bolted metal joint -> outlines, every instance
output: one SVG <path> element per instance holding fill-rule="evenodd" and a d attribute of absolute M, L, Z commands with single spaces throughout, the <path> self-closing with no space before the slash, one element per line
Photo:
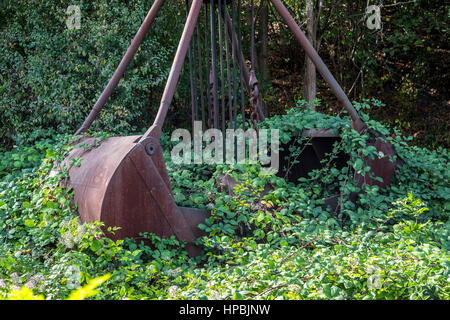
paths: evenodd
<path fill-rule="evenodd" d="M 145 146 L 146 153 L 151 156 L 155 154 L 156 150 L 156 146 L 152 143 L 150 143 Z"/>

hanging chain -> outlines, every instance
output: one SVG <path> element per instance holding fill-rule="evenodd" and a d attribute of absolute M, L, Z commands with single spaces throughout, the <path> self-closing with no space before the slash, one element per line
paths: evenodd
<path fill-rule="evenodd" d="M 215 97 L 214 97 L 216 90 L 215 92 L 214 77 L 213 71 L 214 70 L 210 69 L 209 80 L 209 91 L 208 89 L 210 104 L 212 106 L 216 105 L 215 104 Z M 215 116 L 215 109 L 214 107 L 210 108 L 209 127 L 210 128 L 215 128 L 215 120 L 214 122 Z"/>
<path fill-rule="evenodd" d="M 252 108 L 251 119 L 253 124 L 253 128 L 257 131 L 258 131 L 257 126 L 257 122 L 260 121 L 258 111 L 258 98 L 259 92 L 257 84 L 258 84 L 258 81 L 256 76 L 254 70 L 252 70 L 250 76 L 249 83 L 251 92 L 250 93 L 250 103 Z"/>
<path fill-rule="evenodd" d="M 251 0 L 251 7 L 252 31 L 251 38 L 251 71 L 249 80 L 250 94 L 250 103 L 252 108 L 251 119 L 253 124 L 253 128 L 257 131 L 257 123 L 260 119 L 259 120 L 258 107 L 258 99 L 259 91 L 257 86 L 258 82 L 255 72 L 255 66 L 256 62 L 255 55 L 255 21 L 256 23 L 255 14 L 255 9 L 254 0 Z"/>

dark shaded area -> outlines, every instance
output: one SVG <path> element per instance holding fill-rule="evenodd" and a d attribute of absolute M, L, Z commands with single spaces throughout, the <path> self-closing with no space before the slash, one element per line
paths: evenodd
<path fill-rule="evenodd" d="M 287 181 L 297 183 L 299 178 L 306 178 L 310 176 L 307 174 L 316 169 L 321 169 L 326 165 L 332 167 L 334 167 L 339 170 L 343 168 L 347 163 L 349 156 L 341 152 L 334 157 L 329 157 L 333 150 L 333 146 L 336 142 L 339 143 L 340 139 L 339 137 L 315 137 L 309 138 L 305 141 L 294 136 L 289 143 L 280 145 L 280 170 L 277 175 L 281 177 L 285 177 Z M 291 150 L 296 150 L 297 152 L 293 154 Z"/>

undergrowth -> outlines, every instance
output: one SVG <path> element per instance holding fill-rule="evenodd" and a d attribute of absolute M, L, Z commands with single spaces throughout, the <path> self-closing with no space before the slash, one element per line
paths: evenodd
<path fill-rule="evenodd" d="M 385 190 L 369 185 L 358 186 L 352 178 L 355 172 L 362 175 L 369 174 L 362 157 L 385 157 L 367 144 L 368 134 L 361 136 L 353 130 L 347 116 L 328 116 L 303 107 L 302 102 L 284 115 L 267 119 L 260 127 L 279 129 L 281 142 L 286 142 L 306 128 L 332 128 L 341 138 L 329 158 L 341 151 L 350 155 L 347 165 L 340 169 L 328 165 L 297 181 L 289 182 L 275 175 L 261 175 L 259 165 L 177 165 L 170 161 L 171 138 L 164 134 L 161 140 L 174 194 L 178 205 L 209 209 L 211 215 L 200 227 L 208 234 L 197 240 L 204 250 L 199 257 L 190 259 L 176 238 L 162 239 L 152 234 L 141 234 L 152 244 L 152 248 L 132 239 L 113 241 L 107 238 L 101 230 L 101 223 L 82 224 L 77 217 L 72 192 L 59 185 L 59 180 L 68 176 L 65 170 L 55 171 L 55 164 L 61 161 L 69 150 L 72 136 L 61 136 L 26 147 L 19 147 L 0 157 L 0 298 L 12 297 L 24 286 L 32 290 L 32 295 L 49 299 L 64 299 L 73 296 L 73 291 L 104 275 L 109 277 L 90 299 L 449 299 L 449 213 L 450 205 L 448 153 L 445 149 L 430 150 L 413 146 L 393 128 L 388 128 L 368 118 L 363 112 L 369 103 L 356 104 L 371 130 L 380 132 L 394 145 L 401 163 L 390 187 Z M 332 193 L 340 197 L 340 209 L 324 208 L 324 199 Z M 227 190 L 219 182 L 224 173 L 241 182 L 232 190 Z M 359 193 L 355 202 L 348 200 L 353 192 Z"/>

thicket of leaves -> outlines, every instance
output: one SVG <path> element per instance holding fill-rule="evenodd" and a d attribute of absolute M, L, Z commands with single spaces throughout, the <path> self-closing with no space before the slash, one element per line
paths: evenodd
<path fill-rule="evenodd" d="M 361 1 L 324 0 L 326 1 L 313 1 L 316 15 L 319 11 L 318 6 L 322 5 L 317 32 L 318 52 L 346 93 L 353 99 L 376 98 L 385 102 L 387 106 L 382 110 L 373 110 L 369 113 L 376 119 L 388 123 L 395 124 L 398 128 L 414 137 L 414 142 L 423 146 L 434 147 L 442 146 L 448 147 L 450 142 L 447 107 L 448 91 L 446 84 L 449 78 L 449 46 L 447 40 L 449 36 L 448 5 L 441 1 L 426 0 L 404 1 L 391 0 Z M 269 45 L 271 49 L 269 60 L 276 67 L 272 67 L 272 79 L 278 80 L 266 84 L 265 96 L 273 114 L 280 113 L 283 106 L 280 101 L 293 101 L 287 104 L 295 103 L 295 99 L 302 96 L 302 88 L 304 69 L 304 54 L 291 32 L 284 25 L 274 10 L 270 10 Z M 306 1 L 288 0 L 284 1 L 304 31 L 306 30 Z M 330 108 L 340 109 L 319 74 L 317 80 L 320 98 L 326 99 L 330 106 L 323 105 L 322 111 L 329 112 Z M 368 18 L 373 23 L 373 12 L 366 12 L 367 8 L 375 4 L 380 10 L 380 29 L 369 29 L 367 25 Z M 244 23 L 245 29 L 250 27 Z"/>
<path fill-rule="evenodd" d="M 106 273 L 112 275 L 99 289 L 96 299 L 380 299 L 449 299 L 449 212 L 450 206 L 448 154 L 443 148 L 435 151 L 410 146 L 400 134 L 362 115 L 371 128 L 383 132 L 395 146 L 403 163 L 390 187 L 384 191 L 366 185 L 359 191 L 350 176 L 356 171 L 362 174 L 367 171 L 360 155 L 383 157 L 366 144 L 367 135 L 360 136 L 352 129 L 349 118 L 343 115 L 331 117 L 316 112 L 300 104 L 285 115 L 268 119 L 262 126 L 279 129 L 282 142 L 297 136 L 301 129 L 325 127 L 335 129 L 343 140 L 334 147 L 349 153 L 350 161 L 340 170 L 328 166 L 297 182 L 288 182 L 281 177 L 260 175 L 259 165 L 212 166 L 200 165 L 179 166 L 170 161 L 171 138 L 164 134 L 162 142 L 172 186 L 178 205 L 210 209 L 211 216 L 200 226 L 208 235 L 198 240 L 204 252 L 195 259 L 189 258 L 176 238 L 161 239 L 151 234 L 141 235 L 153 243 L 153 249 L 131 239 L 111 241 L 102 234 L 98 224 L 80 224 L 71 201 L 72 193 L 59 185 L 59 180 L 67 175 L 63 170 L 56 175 L 49 174 L 54 168 L 54 161 L 60 161 L 69 149 L 68 143 L 74 138 L 59 136 L 55 148 L 47 149 L 42 165 L 31 170 L 25 169 L 38 163 L 26 163 L 14 172 L 0 175 L 0 291 L 3 295 L 24 285 L 50 299 L 62 299 L 68 297 L 71 291 Z M 339 212 L 323 209 L 323 197 L 328 195 L 328 189 L 342 194 L 342 208 Z M 231 194 L 217 182 L 220 174 L 228 174 L 241 181 Z M 361 191 L 356 202 L 347 201 L 348 193 Z M 368 107 L 367 103 L 355 104 L 362 110 Z M 22 149 L 18 153 L 35 149 Z"/>
<path fill-rule="evenodd" d="M 99 223 L 81 224 L 72 201 L 73 193 L 58 184 L 67 175 L 64 170 L 54 175 L 55 162 L 63 159 L 74 138 L 57 134 L 73 132 L 82 122 L 110 77 L 150 7 L 150 1 L 2 1 L 0 11 L 0 201 L 0 298 L 41 298 L 56 299 L 90 297 L 93 284 L 105 281 L 93 298 L 102 299 L 276 299 L 449 299 L 449 156 L 445 149 L 430 150 L 413 146 L 394 128 L 388 128 L 368 118 L 369 102 L 354 103 L 372 130 L 381 131 L 395 147 L 402 164 L 387 191 L 365 185 L 360 188 L 352 181 L 353 173 L 369 174 L 362 157 L 384 157 L 367 144 L 368 135 L 361 136 L 352 130 L 348 117 L 323 115 L 305 107 L 303 102 L 285 114 L 267 119 L 260 127 L 279 129 L 281 141 L 285 143 L 296 137 L 303 143 L 309 142 L 297 136 L 304 128 L 331 128 L 341 136 L 341 143 L 336 144 L 330 158 L 341 152 L 347 153 L 351 159 L 341 170 L 329 164 L 298 181 L 289 182 L 281 177 L 260 175 L 260 165 L 180 166 L 171 161 L 169 153 L 172 143 L 167 135 L 162 140 L 175 199 L 179 205 L 210 209 L 211 215 L 200 227 L 208 234 L 198 241 L 204 250 L 201 256 L 191 260 L 175 238 L 163 239 L 151 234 L 141 235 L 154 244 L 152 248 L 132 239 L 113 241 L 105 237 Z M 405 10 L 390 14 L 391 24 L 385 24 L 386 35 L 353 32 L 361 25 L 357 17 L 348 24 L 339 23 L 342 10 L 349 13 L 363 10 L 363 4 L 352 2 L 352 6 L 334 6 L 330 21 L 335 23 L 324 31 L 325 43 L 336 52 L 330 59 L 333 72 L 346 89 L 358 79 L 382 89 L 390 84 L 401 91 L 406 102 L 417 96 L 417 83 L 434 66 L 436 54 L 432 44 L 448 32 L 448 26 L 441 20 L 441 9 L 433 11 L 426 1 L 419 1 Z M 170 67 L 170 59 L 184 20 L 184 6 L 168 1 L 137 55 L 94 127 L 114 134 L 138 131 L 147 126 L 158 105 L 160 90 Z M 416 57 L 407 75 L 397 79 L 394 67 L 374 53 L 387 57 Z M 82 11 L 81 30 L 69 30 L 66 25 L 68 5 L 79 5 Z M 241 182 L 230 194 L 218 181 L 224 173 Z M 323 209 L 323 198 L 337 195 L 340 199 L 340 210 Z M 183 105 L 184 94 L 175 95 L 174 104 Z M 353 192 L 360 192 L 356 202 L 347 200 Z M 373 100 L 371 112 L 383 105 Z M 292 162 L 301 150 L 292 149 Z M 101 141 L 109 135 L 97 134 Z M 365 74 L 356 78 L 361 69 Z"/>
<path fill-rule="evenodd" d="M 110 78 L 144 18 L 152 2 L 147 0 L 115 1 L 45 1 L 1 0 L 0 8 L 0 142 L 8 147 L 56 134 L 74 132 L 84 119 Z M 366 25 L 366 2 L 323 0 L 318 35 L 322 39 L 319 51 L 346 92 L 351 91 L 353 98 L 376 97 L 389 103 L 388 111 L 376 115 L 397 124 L 403 130 L 416 133 L 421 141 L 433 146 L 448 145 L 448 130 L 440 99 L 446 101 L 444 84 L 448 81 L 447 66 L 448 9 L 443 3 L 427 0 L 411 2 L 379 1 L 382 11 L 382 30 L 369 30 Z M 184 2 L 175 1 L 166 3 L 128 71 L 101 114 L 96 128 L 117 132 L 135 131 L 148 126 L 158 105 L 162 86 L 169 70 L 174 49 L 178 41 L 185 18 Z M 283 27 L 277 14 L 270 9 L 269 45 L 272 49 L 269 60 L 277 68 L 289 70 L 289 74 L 303 74 L 303 52 L 296 44 L 291 33 Z M 183 80 L 174 101 L 175 118 L 188 111 L 186 107 L 189 97 L 187 82 Z M 276 95 L 269 79 L 260 79 L 266 86 L 264 94 L 274 114 L 285 107 L 278 101 L 285 93 Z M 248 57 L 250 27 L 247 22 L 250 11 L 248 2 L 243 1 L 242 15 L 244 56 Z M 81 12 L 81 29 L 70 30 L 66 23 L 71 14 L 65 11 L 71 5 L 79 5 Z M 285 1 L 299 22 L 304 23 L 304 2 Z M 295 80 L 290 93 L 292 97 L 299 93 L 300 87 Z M 282 82 L 285 91 L 286 81 L 278 76 L 279 70 L 274 70 L 272 78 Z M 427 121 L 417 118 L 416 114 L 427 114 Z M 425 77 L 429 72 L 433 72 L 433 77 Z M 276 62 L 282 56 L 284 63 Z"/>
<path fill-rule="evenodd" d="M 31 142 L 60 133 L 70 133 L 80 126 L 120 62 L 150 8 L 152 1 L 133 0 L 129 1 L 33 1 L 4 1 L 0 7 L 1 20 L 0 29 L 0 144 L 8 146 Z M 115 132 L 135 131 L 147 126 L 157 110 L 161 89 L 169 72 L 173 53 L 180 36 L 184 19 L 184 8 L 177 6 L 175 2 L 168 2 L 157 18 L 126 73 L 102 112 L 94 128 L 106 129 Z M 66 12 L 70 5 L 78 5 L 81 12 L 81 29 L 69 29 L 66 23 L 74 12 Z"/>

